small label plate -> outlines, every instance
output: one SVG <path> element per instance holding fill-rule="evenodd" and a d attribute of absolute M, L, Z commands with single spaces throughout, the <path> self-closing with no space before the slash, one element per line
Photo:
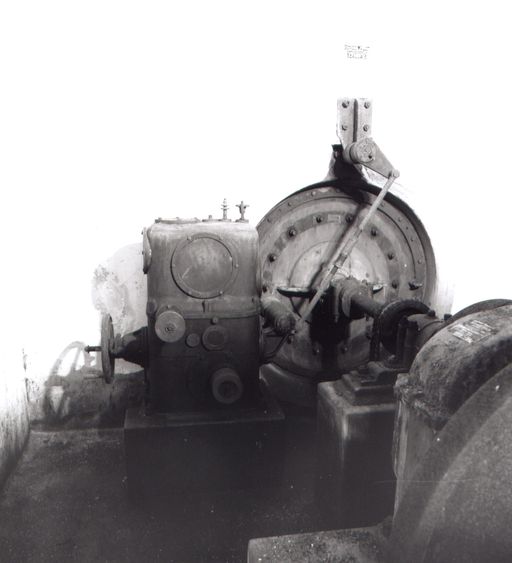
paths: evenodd
<path fill-rule="evenodd" d="M 452 333 L 457 338 L 471 344 L 482 340 L 498 332 L 496 329 L 485 323 L 474 319 L 464 322 L 458 323 L 448 328 L 448 331 Z"/>

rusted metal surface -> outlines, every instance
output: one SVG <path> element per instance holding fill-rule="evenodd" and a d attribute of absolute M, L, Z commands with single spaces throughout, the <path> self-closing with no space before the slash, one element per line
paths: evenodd
<path fill-rule="evenodd" d="M 294 193 L 272 209 L 258 225 L 263 295 L 272 295 L 298 315 L 304 310 L 321 279 L 326 266 L 331 263 L 341 241 L 357 218 L 365 215 L 376 199 L 379 191 L 361 181 L 356 184 L 327 183 L 321 187 L 313 187 Z M 372 219 L 365 226 L 346 262 L 334 276 L 332 282 L 349 276 L 368 284 L 376 304 L 384 304 L 394 300 L 414 298 L 429 304 L 434 292 L 436 269 L 430 241 L 421 223 L 407 205 L 388 193 Z M 335 323 L 326 311 L 329 307 L 324 296 L 317 306 L 311 318 L 304 324 L 304 329 L 283 344 L 273 360 L 273 367 L 284 374 L 305 376 L 312 378 L 334 378 L 367 361 L 373 320 L 366 318 L 351 321 L 349 326 L 344 318 Z"/>
<path fill-rule="evenodd" d="M 427 563 L 446 563 L 455 561 L 504 563 L 509 561 L 512 550 L 512 538 L 509 525 L 512 520 L 512 442 L 510 430 L 512 426 L 512 367 L 509 363 L 483 384 L 459 409 L 439 432 L 432 431 L 428 437 L 409 422 L 407 433 L 410 437 L 409 450 L 414 448 L 414 434 L 426 443 L 422 446 L 423 452 L 414 459 L 409 451 L 409 471 L 398 475 L 405 479 L 403 483 L 404 490 L 395 512 L 386 561 L 421 561 Z M 473 369 L 478 371 L 478 364 L 473 364 Z"/>
<path fill-rule="evenodd" d="M 414 471 L 423 458 L 437 434 L 458 410 L 476 391 L 483 384 L 501 369 L 512 362 L 512 304 L 496 300 L 494 308 L 488 308 L 492 303 L 484 302 L 480 311 L 478 303 L 467 309 L 468 314 L 456 315 L 445 323 L 445 327 L 424 344 L 413 363 L 409 372 L 399 376 L 396 386 L 396 394 L 399 400 L 399 407 L 396 425 L 394 450 L 395 466 L 399 484 L 397 499 L 401 498 Z"/>
<path fill-rule="evenodd" d="M 398 387 L 401 400 L 421 416 L 430 427 L 440 429 L 452 415 L 474 392 L 483 383 L 500 369 L 512 361 L 512 304 L 506 304 L 493 309 L 480 311 L 459 318 L 438 333 L 425 344 L 416 358 L 407 378 L 401 378 Z"/>
<path fill-rule="evenodd" d="M 314 288 L 315 292 L 312 299 L 301 312 L 301 317 L 297 325 L 297 330 L 308 320 L 311 313 L 330 285 L 335 276 L 341 269 L 351 253 L 365 229 L 377 211 L 387 192 L 396 177 L 392 171 L 386 184 L 381 190 L 370 206 L 366 214 L 355 223 L 353 227 L 346 230 L 336 248 L 330 263 L 317 287 L 312 286 L 313 278 L 307 285 Z M 292 229 L 295 234 L 296 236 L 296 229 Z"/>
<path fill-rule="evenodd" d="M 223 218 L 219 220 L 209 219 L 205 221 L 161 220 L 148 229 L 147 237 L 151 245 L 151 265 L 147 274 L 148 294 L 148 357 L 149 409 L 162 412 L 210 409 L 227 402 L 220 391 L 221 385 L 213 385 L 216 392 L 212 394 L 212 376 L 227 369 L 231 370 L 240 382 L 236 386 L 235 401 L 249 403 L 258 397 L 258 378 L 260 351 L 259 283 L 257 278 L 258 260 L 258 236 L 255 229 L 244 222 L 231 222 L 227 217 L 227 203 L 223 202 Z"/>
<path fill-rule="evenodd" d="M 261 299 L 262 314 L 265 319 L 275 331 L 279 335 L 286 335 L 292 332 L 295 326 L 296 320 L 291 310 L 281 301 L 275 297 L 267 296 Z"/>

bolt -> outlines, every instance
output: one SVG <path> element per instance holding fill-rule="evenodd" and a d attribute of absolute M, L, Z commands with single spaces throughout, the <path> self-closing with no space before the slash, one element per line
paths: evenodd
<path fill-rule="evenodd" d="M 365 101 L 364 106 L 366 109 L 370 108 L 371 104 L 369 101 Z"/>
<path fill-rule="evenodd" d="M 389 251 L 387 255 L 388 259 L 392 260 L 394 257 L 395 256 L 393 252 Z"/>
<path fill-rule="evenodd" d="M 347 214 L 346 217 L 346 222 L 349 223 L 349 224 L 353 222 L 353 216 L 351 214 Z"/>
<path fill-rule="evenodd" d="M 348 107 L 350 102 L 347 100 L 343 100 L 342 105 L 343 108 L 347 108 Z"/>
<path fill-rule="evenodd" d="M 211 323 L 214 324 L 218 324 L 219 320 L 218 317 L 214 316 L 213 318 L 212 316 Z"/>
<path fill-rule="evenodd" d="M 165 328 L 165 331 L 169 333 L 172 333 L 176 331 L 176 325 L 172 324 L 168 324 Z"/>
<path fill-rule="evenodd" d="M 321 223 L 323 222 L 323 218 L 320 214 L 319 216 L 316 216 L 316 221 L 317 223 Z"/>
<path fill-rule="evenodd" d="M 227 220 L 227 213 L 229 208 L 228 205 L 227 200 L 225 197 L 222 203 L 221 208 L 223 215 L 223 220 Z"/>
<path fill-rule="evenodd" d="M 366 133 L 369 129 L 369 125 L 365 124 L 363 127 L 363 129 Z"/>
<path fill-rule="evenodd" d="M 376 235 L 377 237 L 377 230 L 376 228 L 372 228 L 371 231 L 371 235 L 375 237 Z"/>
<path fill-rule="evenodd" d="M 269 255 L 269 258 L 268 256 L 270 262 L 274 262 L 277 258 L 277 255 L 273 253 Z"/>
<path fill-rule="evenodd" d="M 392 287 L 395 289 L 397 289 L 399 284 L 398 283 L 396 280 L 392 282 Z"/>
<path fill-rule="evenodd" d="M 289 229 L 288 234 L 291 237 L 295 237 L 297 234 L 297 230 L 293 227 Z"/>
<path fill-rule="evenodd" d="M 348 129 L 348 126 L 344 124 L 342 126 L 342 130 L 345 131 Z"/>

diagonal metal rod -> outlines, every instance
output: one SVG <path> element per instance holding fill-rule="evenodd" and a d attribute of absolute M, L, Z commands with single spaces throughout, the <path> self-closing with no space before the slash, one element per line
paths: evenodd
<path fill-rule="evenodd" d="M 388 179 L 378 195 L 372 204 L 368 212 L 365 216 L 349 233 L 348 238 L 344 236 L 338 248 L 335 259 L 329 267 L 313 297 L 302 316 L 296 324 L 295 331 L 298 332 L 313 310 L 322 296 L 328 288 L 332 280 L 336 274 L 341 268 L 355 246 L 361 234 L 379 207 L 385 196 L 395 180 L 399 176 L 398 171 L 392 170 L 389 175 Z"/>

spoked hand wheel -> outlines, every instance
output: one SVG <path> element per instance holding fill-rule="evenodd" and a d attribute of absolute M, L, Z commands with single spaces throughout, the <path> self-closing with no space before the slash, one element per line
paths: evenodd
<path fill-rule="evenodd" d="M 115 359 L 114 349 L 115 347 L 115 339 L 113 325 L 111 316 L 108 314 L 103 314 L 101 322 L 101 346 L 85 346 L 85 352 L 101 352 L 101 360 L 103 377 L 106 383 L 111 383 L 114 377 Z"/>

